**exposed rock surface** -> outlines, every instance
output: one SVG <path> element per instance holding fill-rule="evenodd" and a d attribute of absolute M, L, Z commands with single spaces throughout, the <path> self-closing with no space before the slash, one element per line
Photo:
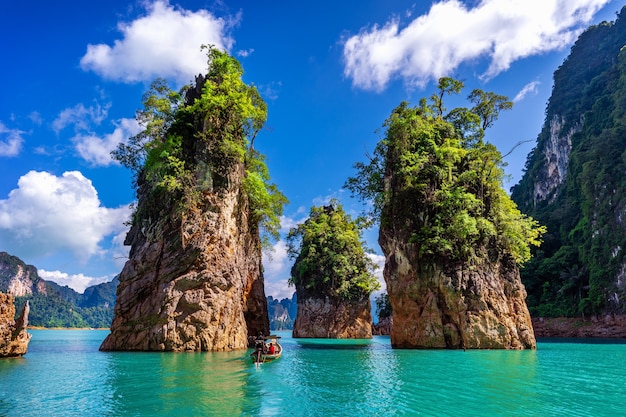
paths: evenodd
<path fill-rule="evenodd" d="M 381 318 L 378 323 L 374 324 L 372 330 L 373 335 L 390 335 L 393 320 L 392 317 L 386 317 L 382 319 Z"/>
<path fill-rule="evenodd" d="M 15 321 L 15 308 L 13 296 L 2 293 L 0 293 L 0 357 L 11 357 L 20 356 L 26 354 L 31 336 L 27 331 L 28 323 L 29 305 L 26 301 L 19 318 Z"/>
<path fill-rule="evenodd" d="M 397 348 L 457 348 L 480 349 L 512 349 L 535 348 L 536 344 L 530 315 L 525 302 L 526 292 L 520 278 L 518 269 L 513 262 L 502 262 L 486 263 L 472 270 L 456 270 L 444 271 L 434 265 L 420 265 L 414 245 L 393 239 L 382 226 L 379 241 L 386 256 L 384 276 L 393 313 L 393 323 L 390 334 L 392 345 Z"/>
<path fill-rule="evenodd" d="M 27 265 L 20 259 L 5 252 L 0 252 L 0 291 L 17 297 L 35 294 L 47 294 L 47 282 L 40 278 L 35 267 L 31 265 Z"/>
<path fill-rule="evenodd" d="M 182 145 L 192 153 L 197 178 L 202 178 L 204 187 L 199 206 L 181 216 L 173 210 L 159 213 L 157 219 L 149 218 L 134 223 L 124 243 L 131 245 L 130 256 L 120 275 L 113 321 L 110 334 L 101 345 L 101 350 L 202 351 L 221 351 L 247 348 L 249 335 L 269 334 L 269 321 L 261 268 L 261 249 L 258 227 L 250 226 L 248 219 L 250 210 L 247 196 L 241 187 L 245 172 L 243 161 L 222 175 L 211 171 L 205 160 L 207 149 L 201 149 L 206 145 L 190 136 Z M 192 101 L 202 90 L 203 77 L 199 77 L 197 87 L 188 93 L 187 100 Z M 140 186 L 138 209 L 145 203 L 146 192 Z"/>
<path fill-rule="evenodd" d="M 622 315 L 608 315 L 604 317 L 593 317 L 588 319 L 574 318 L 533 318 L 533 325 L 536 337 L 541 338 L 626 338 L 626 316 Z"/>
<path fill-rule="evenodd" d="M 343 339 L 372 338 L 372 327 L 371 304 L 368 297 L 364 301 L 350 302 L 326 298 L 322 299 L 318 298 L 304 297 L 298 299 L 298 308 L 293 330 L 293 338 L 334 338 Z"/>

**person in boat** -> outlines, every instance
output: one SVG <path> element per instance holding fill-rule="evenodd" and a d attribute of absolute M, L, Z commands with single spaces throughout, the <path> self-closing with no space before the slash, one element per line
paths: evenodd
<path fill-rule="evenodd" d="M 275 347 L 273 343 L 270 343 L 268 351 L 268 353 L 273 355 L 274 353 L 275 355 Z"/>

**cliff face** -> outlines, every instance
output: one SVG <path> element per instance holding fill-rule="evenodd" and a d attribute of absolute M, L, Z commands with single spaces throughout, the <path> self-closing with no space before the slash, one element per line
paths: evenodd
<path fill-rule="evenodd" d="M 399 348 L 433 348 L 512 349 L 535 348 L 536 344 L 529 312 L 525 302 L 526 293 L 519 276 L 519 270 L 513 263 L 505 262 L 487 263 L 471 270 L 443 270 L 437 265 L 421 264 L 416 255 L 414 244 L 405 243 L 389 235 L 388 230 L 381 228 L 380 243 L 386 258 L 384 276 L 393 313 L 393 317 L 390 335 L 392 346 Z"/>
<path fill-rule="evenodd" d="M 31 265 L 27 265 L 20 259 L 5 252 L 0 252 L 0 291 L 17 297 L 26 296 L 34 294 L 47 294 L 46 282 L 38 276 L 36 268 Z"/>
<path fill-rule="evenodd" d="M 622 8 L 615 21 L 592 26 L 580 35 L 563 64 L 554 73 L 554 85 L 546 110 L 546 118 L 535 148 L 527 158 L 525 175 L 511 191 L 511 197 L 521 209 L 547 227 L 547 233 L 536 258 L 530 261 L 521 272 L 528 293 L 528 305 L 534 317 L 583 317 L 626 313 L 626 232 L 626 183 L 622 180 L 626 165 L 621 154 L 626 145 L 625 125 L 626 109 L 623 98 L 626 93 L 626 54 L 622 47 L 626 42 L 626 8 Z"/>
<path fill-rule="evenodd" d="M 299 298 L 297 314 L 293 330 L 293 338 L 336 338 L 340 339 L 359 338 L 372 338 L 372 324 L 371 307 L 369 299 L 357 302 L 350 302 L 328 299 L 308 298 Z"/>
<path fill-rule="evenodd" d="M 23 308 L 20 317 L 16 320 L 14 319 L 15 315 L 14 297 L 0 292 L 0 357 L 11 357 L 20 356 L 26 354 L 31 335 L 27 332 L 29 308 L 28 301 Z"/>
<path fill-rule="evenodd" d="M 101 346 L 101 350 L 214 351 L 241 349 L 248 346 L 248 334 L 269 333 L 269 322 L 261 269 L 261 252 L 258 237 L 241 225 L 247 225 L 247 202 L 240 190 L 244 167 L 240 166 L 229 177 L 229 188 L 218 195 L 206 192 L 203 198 L 210 210 L 195 212 L 181 223 L 166 215 L 151 228 L 142 230 L 139 225 L 133 225 L 124 243 L 131 245 L 130 258 L 120 273 L 114 317 L 110 334 Z"/>

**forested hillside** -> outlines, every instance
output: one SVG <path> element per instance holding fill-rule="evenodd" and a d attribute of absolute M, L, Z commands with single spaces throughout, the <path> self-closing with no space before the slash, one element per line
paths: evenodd
<path fill-rule="evenodd" d="M 626 8 L 622 8 L 616 20 L 591 27 L 581 34 L 567 58 L 555 72 L 552 94 L 547 105 L 545 122 L 534 149 L 528 157 L 523 178 L 512 190 L 512 197 L 521 209 L 547 227 L 543 243 L 531 261 L 522 271 L 522 278 L 528 292 L 528 304 L 533 316 L 584 316 L 603 313 L 624 313 L 626 309 L 626 123 L 626 48 Z"/>
<path fill-rule="evenodd" d="M 51 281 L 46 281 L 39 277 L 36 266 L 27 265 L 19 258 L 4 252 L 0 252 L 0 292 L 8 293 L 15 296 L 16 310 L 19 314 L 25 301 L 29 299 L 30 305 L 29 324 L 33 326 L 50 327 L 109 327 L 112 319 L 118 281 L 116 277 L 111 281 L 86 288 L 85 292 L 81 294 L 66 286 L 61 286 Z"/>

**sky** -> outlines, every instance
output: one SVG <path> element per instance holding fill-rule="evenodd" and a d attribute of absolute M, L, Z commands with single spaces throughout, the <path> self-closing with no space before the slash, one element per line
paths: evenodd
<path fill-rule="evenodd" d="M 266 155 L 272 180 L 290 201 L 282 219 L 282 238 L 274 244 L 274 252 L 264 256 L 266 294 L 278 298 L 290 297 L 295 290 L 287 284 L 291 267 L 284 239 L 290 228 L 305 220 L 311 207 L 336 198 L 353 217 L 364 207 L 342 187 L 348 177 L 355 174 L 353 163 L 364 160 L 380 139 L 383 122 L 402 100 L 417 105 L 420 99 L 432 95 L 439 77 L 451 76 L 466 83 L 462 95 L 449 102 L 448 108 L 465 105 L 464 100 L 475 87 L 507 96 L 515 103 L 486 133 L 486 140 L 497 146 L 506 157 L 506 190 L 520 180 L 528 153 L 532 150 L 544 121 L 546 105 L 551 92 L 553 73 L 564 60 L 581 31 L 593 24 L 614 20 L 626 0 L 539 0 L 343 1 L 292 2 L 163 0 L 90 2 L 71 0 L 56 2 L 36 0 L 25 2 L 5 2 L 0 8 L 0 93 L 0 249 L 36 267 L 41 277 L 83 291 L 87 286 L 110 280 L 119 273 L 127 260 L 129 247 L 123 245 L 135 196 L 130 172 L 111 159 L 110 151 L 142 129 L 134 118 L 144 92 L 156 77 L 166 78 L 173 89 L 190 83 L 198 73 L 206 73 L 206 56 L 199 46 L 208 43 L 225 50 L 242 62 L 245 83 L 255 85 L 268 105 L 268 121 L 255 140 L 255 147 Z M 382 266 L 384 258 L 378 244 L 376 227 L 363 234 L 375 262 Z M 377 273 L 382 282 L 382 267 Z"/>

